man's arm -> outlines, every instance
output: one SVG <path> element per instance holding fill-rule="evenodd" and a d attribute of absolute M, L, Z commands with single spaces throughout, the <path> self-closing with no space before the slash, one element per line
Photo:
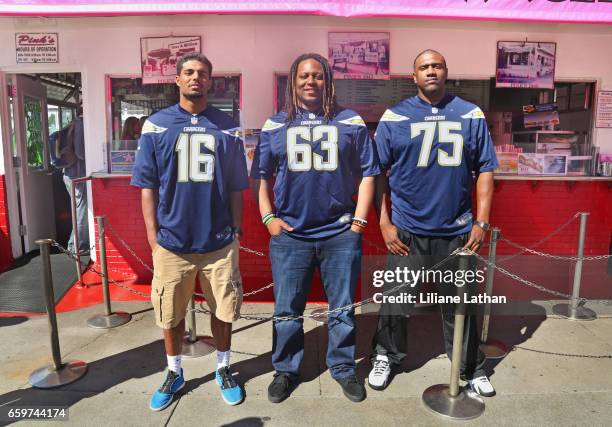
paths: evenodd
<path fill-rule="evenodd" d="M 269 193 L 269 180 L 262 178 L 260 179 L 254 179 L 253 184 L 253 189 L 255 200 L 258 200 L 259 209 L 261 217 L 269 213 L 273 213 L 273 208 Z M 293 227 L 290 226 L 280 218 L 276 218 L 267 224 L 267 228 L 270 234 L 274 236 L 280 234 L 283 229 L 289 232 L 293 231 Z"/>
<path fill-rule="evenodd" d="M 148 242 L 152 250 L 154 249 L 157 243 L 157 236 L 158 226 L 156 214 L 157 208 L 157 190 L 146 188 L 141 188 L 141 199 L 142 211 L 145 224 Z"/>
<path fill-rule="evenodd" d="M 391 223 L 389 190 L 387 172 L 383 171 L 376 179 L 376 200 L 375 207 L 379 218 L 379 222 L 383 238 L 388 250 L 393 254 L 398 255 L 408 255 L 410 248 L 401 241 L 398 235 L 397 228 Z"/>
<path fill-rule="evenodd" d="M 494 187 L 494 172 L 484 172 L 477 175 L 476 185 L 477 211 L 476 220 L 489 223 L 490 213 Z M 473 251 L 478 251 L 480 248 L 486 236 L 486 232 L 478 225 L 473 225 L 470 235 L 470 238 L 464 247 Z"/>
<path fill-rule="evenodd" d="M 242 219 L 243 209 L 242 192 L 240 191 L 238 192 L 231 192 L 229 202 L 230 200 L 230 212 L 232 219 L 232 226 L 237 237 L 240 239 L 242 238 Z"/>
<path fill-rule="evenodd" d="M 354 216 L 359 218 L 366 219 L 375 195 L 375 176 L 367 176 L 362 178 L 358 187 L 358 198 Z M 363 232 L 363 228 L 352 224 L 351 228 L 353 231 L 361 234 Z"/>

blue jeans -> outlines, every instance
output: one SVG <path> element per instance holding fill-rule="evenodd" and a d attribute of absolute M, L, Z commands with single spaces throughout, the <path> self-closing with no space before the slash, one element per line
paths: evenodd
<path fill-rule="evenodd" d="M 90 248 L 88 222 L 87 199 L 87 190 L 85 181 L 75 184 L 75 195 L 77 223 L 79 242 L 79 252 L 89 252 Z M 72 179 L 63 174 L 63 180 L 69 195 L 71 194 Z M 69 241 L 67 245 L 67 249 L 73 252 L 76 252 L 74 245 L 74 230 L 72 230 Z"/>
<path fill-rule="evenodd" d="M 318 266 L 329 305 L 331 310 L 352 304 L 361 266 L 361 235 L 350 230 L 326 239 L 311 240 L 296 238 L 285 232 L 270 239 L 270 255 L 274 284 L 275 307 L 274 312 L 275 316 L 299 316 L 303 314 L 314 271 Z M 354 309 L 330 314 L 328 321 L 328 332 L 329 336 L 326 363 L 334 380 L 355 374 L 355 326 Z M 304 352 L 304 342 L 303 319 L 273 321 L 273 339 L 272 362 L 276 371 L 297 376 Z"/>

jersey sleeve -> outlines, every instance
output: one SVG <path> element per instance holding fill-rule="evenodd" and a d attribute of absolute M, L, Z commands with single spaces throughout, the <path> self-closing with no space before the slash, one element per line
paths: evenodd
<path fill-rule="evenodd" d="M 484 117 L 481 119 L 473 119 L 473 124 L 475 128 L 478 147 L 478 155 L 477 172 L 481 173 L 484 172 L 490 172 L 497 168 L 498 164 L 495 151 L 494 146 L 486 121 Z"/>
<path fill-rule="evenodd" d="M 363 126 L 358 126 L 355 133 L 356 135 L 356 146 L 359 158 L 361 173 L 362 176 L 375 176 L 380 174 L 380 168 L 378 156 L 373 141 L 369 135 L 367 127 Z"/>
<path fill-rule="evenodd" d="M 131 185 L 140 188 L 157 189 L 159 186 L 159 178 L 156 158 L 155 153 L 155 140 L 153 134 L 143 134 L 140 138 L 131 181 Z"/>
<path fill-rule="evenodd" d="M 241 139 L 236 137 L 226 137 L 226 148 L 227 156 L 225 170 L 226 172 L 227 188 L 229 192 L 237 192 L 245 190 L 248 186 L 248 182 L 246 160 L 243 143 Z"/>
<path fill-rule="evenodd" d="M 375 133 L 375 145 L 381 168 L 384 170 L 388 170 L 391 166 L 393 159 L 392 160 L 391 143 L 391 133 L 390 129 L 389 122 L 385 121 L 380 121 Z"/>
<path fill-rule="evenodd" d="M 251 171 L 251 177 L 255 179 L 271 179 L 276 169 L 276 163 L 271 148 L 271 139 L 272 135 L 268 132 L 262 131 L 259 137 L 259 141 L 255 150 Z"/>

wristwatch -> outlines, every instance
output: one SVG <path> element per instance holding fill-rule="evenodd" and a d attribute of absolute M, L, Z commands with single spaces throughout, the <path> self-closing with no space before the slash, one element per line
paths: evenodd
<path fill-rule="evenodd" d="M 491 225 L 488 223 L 482 221 L 476 220 L 475 222 L 474 220 L 474 225 L 476 225 L 482 229 L 486 232 L 487 232 L 491 229 Z"/>

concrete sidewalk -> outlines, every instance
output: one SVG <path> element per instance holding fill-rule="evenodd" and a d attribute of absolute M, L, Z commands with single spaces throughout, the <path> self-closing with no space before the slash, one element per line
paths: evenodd
<path fill-rule="evenodd" d="M 368 396 L 363 403 L 352 403 L 345 398 L 325 367 L 326 326 L 305 320 L 306 353 L 302 369 L 302 382 L 289 399 L 278 405 L 267 401 L 267 387 L 271 378 L 271 323 L 241 320 L 234 326 L 232 365 L 239 382 L 244 384 L 247 396 L 241 405 L 231 407 L 223 403 L 214 380 L 215 354 L 183 361 L 187 383 L 183 393 L 168 409 L 158 413 L 148 410 L 149 395 L 162 383 L 165 360 L 160 330 L 154 324 L 153 312 L 148 302 L 113 303 L 113 309 L 132 312 L 134 316 L 131 322 L 117 329 L 95 330 L 86 325 L 87 318 L 103 312 L 102 305 L 58 315 L 62 358 L 83 360 L 90 365 L 87 374 L 75 383 L 52 390 L 38 390 L 30 387 L 26 380 L 32 371 L 51 362 L 47 317 L 0 318 L 0 406 L 0 411 L 9 406 L 69 405 L 69 421 L 59 425 L 92 426 L 174 426 L 195 425 L 218 426 L 308 426 L 329 425 L 336 426 L 437 425 L 456 424 L 430 413 L 421 402 L 422 392 L 430 385 L 449 382 L 450 364 L 443 351 L 440 319 L 438 314 L 418 316 L 412 320 L 407 361 L 386 391 L 377 392 L 367 388 Z M 486 409 L 483 416 L 465 424 L 474 425 L 610 425 L 612 418 L 612 357 L 585 357 L 612 355 L 612 318 L 603 318 L 590 322 L 573 322 L 548 316 L 543 309 L 541 314 L 521 317 L 500 316 L 494 319 L 489 335 L 519 347 L 502 360 L 487 362 L 498 396 L 485 399 Z M 369 345 L 376 323 L 374 315 L 362 314 L 358 316 L 358 375 L 364 379 L 369 371 Z M 272 312 L 272 304 L 246 304 L 242 314 Z M 203 335 L 210 332 L 206 316 L 198 314 L 198 329 Z M 35 421 L 20 421 L 19 425 L 42 425 Z M 573 357 L 561 353 L 584 356 Z"/>

